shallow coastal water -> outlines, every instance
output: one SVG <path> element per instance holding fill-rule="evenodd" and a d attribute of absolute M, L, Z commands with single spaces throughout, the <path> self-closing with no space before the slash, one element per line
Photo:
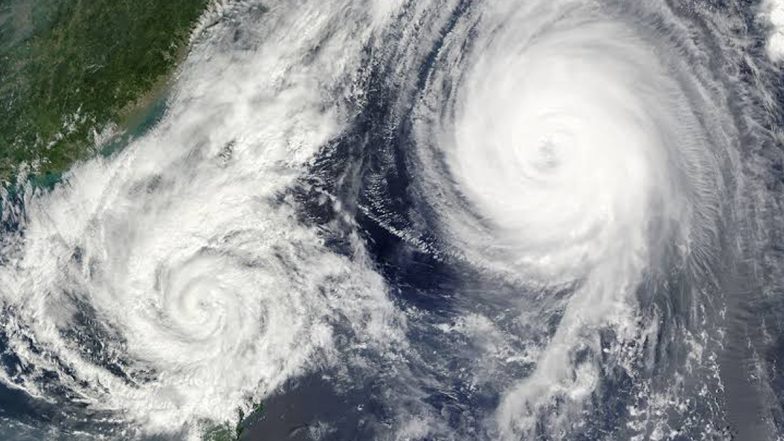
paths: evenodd
<path fill-rule="evenodd" d="M 770 34 L 763 4 L 663 2 L 514 1 L 332 2 L 229 3 L 217 8 L 185 62 L 163 110 L 125 147 L 77 166 L 51 189 L 31 189 L 4 202 L 0 278 L 4 393 L 7 430 L 21 421 L 67 438 L 195 439 L 262 400 L 264 412 L 246 422 L 243 438 L 340 439 L 777 439 L 782 429 L 780 364 L 783 309 L 781 235 L 782 166 L 780 70 L 765 44 Z"/>

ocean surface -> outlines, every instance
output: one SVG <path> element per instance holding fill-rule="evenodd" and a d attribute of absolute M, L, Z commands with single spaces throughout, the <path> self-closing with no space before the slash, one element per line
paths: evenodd
<path fill-rule="evenodd" d="M 169 94 L 132 139 L 76 166 L 53 185 L 3 193 L 0 230 L 0 438 L 11 440 L 199 440 L 206 431 L 264 403 L 264 409 L 245 421 L 242 440 L 777 440 L 784 436 L 784 221 L 783 88 L 784 6 L 772 1 L 475 0 L 377 0 L 249 1 L 216 3 L 205 15 Z"/>

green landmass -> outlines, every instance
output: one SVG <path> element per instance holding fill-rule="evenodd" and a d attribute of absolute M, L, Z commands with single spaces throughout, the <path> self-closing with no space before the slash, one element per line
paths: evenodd
<path fill-rule="evenodd" d="M 53 182 L 76 161 L 98 153 L 94 137 L 96 132 L 112 124 L 118 127 L 117 139 L 127 129 L 142 124 L 157 111 L 169 77 L 185 53 L 194 26 L 210 0 L 0 0 L 0 187 L 11 185 L 23 163 L 29 167 L 30 177 L 39 182 Z M 236 441 L 241 439 L 245 426 L 262 415 L 264 406 L 254 403 L 252 412 L 246 415 L 239 409 L 237 421 L 209 426 L 204 432 L 205 441 Z"/>
<path fill-rule="evenodd" d="M 59 175 L 76 161 L 95 154 L 94 132 L 115 123 L 121 132 L 165 89 L 167 79 L 184 53 L 194 26 L 209 0 L 0 0 L 0 176 L 0 183 L 10 184 L 22 163 L 31 166 L 33 175 Z"/>
<path fill-rule="evenodd" d="M 205 441 L 240 441 L 245 430 L 246 424 L 251 424 L 263 415 L 264 408 L 263 403 L 254 403 L 252 411 L 246 415 L 242 409 L 237 409 L 237 419 L 235 424 L 228 422 L 221 424 L 209 426 L 204 432 L 202 438 Z"/>

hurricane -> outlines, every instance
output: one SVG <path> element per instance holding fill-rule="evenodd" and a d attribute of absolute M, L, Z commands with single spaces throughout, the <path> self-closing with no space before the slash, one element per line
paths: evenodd
<path fill-rule="evenodd" d="M 120 149 L 76 164 L 52 189 L 28 185 L 2 192 L 0 250 L 0 378 L 4 393 L 19 402 L 0 414 L 0 433 L 39 439 L 202 439 L 206 430 L 264 402 L 265 417 L 245 428 L 240 439 L 523 440 L 776 440 L 784 433 L 781 357 L 784 311 L 782 100 L 780 5 L 772 1 L 475 0 L 245 1 L 214 2 L 201 20 L 157 122 Z"/>

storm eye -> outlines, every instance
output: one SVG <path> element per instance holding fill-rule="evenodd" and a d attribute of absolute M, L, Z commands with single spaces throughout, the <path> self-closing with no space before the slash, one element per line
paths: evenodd
<path fill-rule="evenodd" d="M 784 440 L 780 370 L 784 305 L 784 208 L 781 185 L 783 0 L 703 2 L 692 0 L 397 0 L 90 1 L 0 0 L 0 337 L 0 440 L 240 439 L 517 441 L 521 440 Z"/>
<path fill-rule="evenodd" d="M 545 172 L 556 168 L 560 165 L 561 161 L 558 154 L 558 147 L 555 140 L 548 138 L 541 139 L 537 146 L 537 157 L 534 161 L 535 167 Z"/>

